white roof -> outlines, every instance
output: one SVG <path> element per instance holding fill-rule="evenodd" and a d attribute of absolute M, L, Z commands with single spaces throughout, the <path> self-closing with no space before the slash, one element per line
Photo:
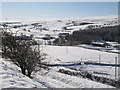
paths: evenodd
<path fill-rule="evenodd" d="M 0 23 L 20 23 L 20 21 L 8 21 L 2 20 L 4 21 L 0 21 Z"/>
<path fill-rule="evenodd" d="M 104 43 L 105 42 L 98 41 L 97 42 L 93 42 L 91 43 L 103 45 Z"/>
<path fill-rule="evenodd" d="M 114 42 L 106 41 L 106 43 L 111 44 L 118 44 L 118 42 Z"/>

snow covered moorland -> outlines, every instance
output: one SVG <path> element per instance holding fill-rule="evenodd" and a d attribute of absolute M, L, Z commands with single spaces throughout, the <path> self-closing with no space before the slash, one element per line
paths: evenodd
<path fill-rule="evenodd" d="M 6 23 L 1 22 L 1 24 L 0 28 L 2 29 L 6 29 L 6 31 L 11 33 L 13 36 L 23 38 L 28 38 L 27 36 L 31 37 L 33 41 L 37 41 L 37 43 L 42 45 L 39 46 L 40 50 L 47 55 L 47 59 L 46 59 L 42 62 L 46 63 L 43 65 L 46 65 L 47 69 L 42 69 L 37 72 L 33 72 L 32 74 L 32 78 L 29 78 L 21 73 L 21 69 L 8 60 L 1 57 L 0 58 L 0 69 L 1 67 L 0 74 L 0 80 L 2 80 L 0 84 L 0 88 L 114 88 L 114 87 L 107 84 L 104 84 L 100 82 L 94 81 L 96 80 L 91 80 L 88 78 L 84 78 L 80 76 L 73 75 L 67 74 L 60 72 L 61 68 L 63 70 L 68 70 L 68 71 L 77 73 L 80 72 L 85 72 L 89 73 L 93 75 L 107 78 L 115 80 L 119 79 L 116 76 L 116 70 L 114 69 L 118 69 L 113 66 L 109 66 L 91 65 L 90 64 L 86 65 L 85 66 L 85 62 L 90 62 L 108 64 L 115 64 L 115 58 L 116 56 L 118 60 L 118 53 L 113 53 L 95 50 L 91 49 L 87 49 L 82 47 L 74 46 L 63 46 L 45 45 L 48 44 L 48 41 L 52 41 L 51 42 L 55 40 L 55 38 L 58 38 L 60 33 L 67 33 L 71 34 L 75 31 L 77 31 L 87 29 L 93 27 L 91 28 L 96 28 L 112 26 L 117 26 L 117 16 L 105 16 L 107 17 L 103 17 L 83 18 L 71 18 L 51 20 L 34 20 L 21 22 L 17 24 L 11 23 L 7 23 L 8 27 L 5 27 L 1 25 Z M 50 37 L 50 40 L 46 40 L 44 39 L 49 39 Z M 39 45 L 34 45 L 35 46 L 39 47 L 37 46 Z M 49 66 L 49 65 L 53 65 L 54 66 Z"/>
<path fill-rule="evenodd" d="M 54 67 L 54 71 L 53 69 L 47 70 L 42 70 L 38 72 L 36 73 L 38 74 L 33 75 L 33 79 L 31 79 L 21 74 L 20 69 L 21 68 L 19 68 L 15 65 L 10 62 L 5 60 L 0 57 L 0 66 L 2 70 L 0 70 L 0 80 L 2 80 L 0 85 L 2 86 L 0 88 L 114 88 L 114 87 L 107 85 L 106 85 L 96 82 L 85 79 L 79 77 L 73 76 L 68 75 L 59 73 Z"/>
<path fill-rule="evenodd" d="M 11 23 L 13 21 L 0 21 L 1 23 L 10 22 L 10 24 L 7 25 L 11 27 L 13 26 L 14 27 L 19 27 L 17 28 L 10 28 L 10 32 L 12 32 L 14 36 L 15 35 L 20 35 L 22 33 L 29 36 L 30 35 L 32 34 L 34 37 L 43 37 L 47 34 L 48 34 L 54 37 L 58 37 L 58 34 L 61 33 L 67 33 L 71 34 L 75 31 L 87 29 L 92 27 L 93 28 L 97 28 L 110 26 L 114 26 L 118 25 L 118 16 L 102 16 L 104 17 L 100 16 L 102 17 L 96 17 L 80 18 L 70 18 L 54 19 L 50 19 L 44 20 L 46 19 L 36 20 L 31 20 L 18 22 L 16 25 L 16 22 L 12 24 Z"/>

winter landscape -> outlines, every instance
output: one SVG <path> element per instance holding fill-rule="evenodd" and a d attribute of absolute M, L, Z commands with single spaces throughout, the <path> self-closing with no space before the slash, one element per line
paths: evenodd
<path fill-rule="evenodd" d="M 0 80 L 1 80 L 0 84 L 0 88 L 120 88 L 120 62 L 118 57 L 120 53 L 119 54 L 120 47 L 120 43 L 118 39 L 120 38 L 118 28 L 119 27 L 118 20 L 118 15 L 109 15 L 105 16 L 101 16 L 83 17 L 78 17 L 58 18 L 25 20 L 0 20 L 0 31 L 2 35 L 2 44 L 0 52 L 1 56 L 0 57 Z"/>

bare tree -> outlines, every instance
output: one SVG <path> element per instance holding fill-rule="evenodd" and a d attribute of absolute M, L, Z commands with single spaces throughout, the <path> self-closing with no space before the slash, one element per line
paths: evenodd
<path fill-rule="evenodd" d="M 36 67 L 40 66 L 41 62 L 41 60 L 44 60 L 45 54 L 41 53 L 36 50 L 36 46 L 35 48 L 33 48 L 32 43 L 30 40 L 16 40 L 14 36 L 13 37 L 10 33 L 4 32 L 3 31 L 2 38 L 2 45 L 3 55 L 6 57 L 10 58 L 11 61 L 15 64 L 21 68 L 21 70 L 22 74 L 27 75 L 25 76 L 31 77 L 31 73 L 36 70 Z"/>

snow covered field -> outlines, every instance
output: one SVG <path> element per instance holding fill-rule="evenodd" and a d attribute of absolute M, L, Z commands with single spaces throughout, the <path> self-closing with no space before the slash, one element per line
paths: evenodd
<path fill-rule="evenodd" d="M 2 80 L 0 89 L 3 88 L 114 88 L 114 87 L 107 85 L 102 84 L 97 82 L 91 81 L 87 79 L 84 79 L 80 77 L 72 76 L 64 74 L 57 72 L 58 68 L 56 68 L 48 70 L 42 70 L 33 75 L 33 79 L 31 79 L 25 76 L 20 73 L 20 68 L 8 61 L 6 61 L 0 57 L 0 68 L 1 66 L 2 70 L 0 70 L 0 80 Z"/>
<path fill-rule="evenodd" d="M 115 68 L 111 66 L 98 66 L 88 65 L 72 66 L 62 67 L 60 66 L 56 67 L 52 67 L 51 66 L 49 70 L 44 70 L 44 69 L 33 74 L 33 79 L 31 79 L 21 74 L 20 69 L 20 68 L 10 62 L 5 60 L 0 57 L 0 80 L 2 80 L 0 84 L 0 88 L 48 88 L 114 88 L 111 86 L 103 84 L 80 77 L 74 76 L 69 75 L 58 72 L 59 69 L 71 70 L 75 70 L 76 72 L 82 70 L 89 72 L 95 75 L 100 76 L 106 77 L 114 79 L 115 77 Z M 22 22 L 22 24 L 26 24 L 29 26 L 18 28 L 11 28 L 10 31 L 15 34 L 20 35 L 22 33 L 28 35 L 34 35 L 35 40 L 42 40 L 35 37 L 43 37 L 47 34 L 49 34 L 52 36 L 57 37 L 59 33 L 68 32 L 71 34 L 73 31 L 86 29 L 87 27 L 91 25 L 91 24 L 78 26 L 72 25 L 72 22 L 81 23 L 83 22 L 94 23 L 93 26 L 99 25 L 102 27 L 110 26 L 114 26 L 117 25 L 117 16 L 106 16 L 108 17 L 104 17 L 84 18 L 71 18 L 56 20 L 45 20 L 41 21 L 41 20 L 32 21 L 28 21 Z M 42 45 L 40 48 L 43 52 L 47 54 L 47 59 L 44 61 L 50 64 L 71 64 L 75 63 L 88 61 L 93 62 L 99 62 L 107 64 L 115 64 L 115 57 L 119 58 L 117 53 L 111 53 L 89 49 L 81 48 L 83 47 L 63 46 L 56 46 Z M 34 23 L 38 23 L 43 26 L 38 29 L 32 28 L 34 27 L 30 25 Z M 70 30 L 63 30 L 63 27 L 67 27 L 67 29 L 72 29 Z M 47 28 L 49 30 L 43 30 L 43 28 Z"/>
<path fill-rule="evenodd" d="M 44 46 L 44 52 L 48 54 L 48 58 L 46 62 L 53 64 L 63 64 L 76 63 L 89 61 L 92 62 L 98 62 L 99 64 L 99 59 L 101 63 L 110 64 L 115 64 L 115 57 L 119 58 L 118 57 L 118 54 L 114 53 L 111 53 L 99 51 L 95 50 L 87 49 L 80 47 L 64 46 Z M 80 70 L 88 71 L 89 72 L 95 75 L 99 76 L 103 76 L 108 78 L 115 79 L 115 67 L 109 66 L 102 66 L 86 65 L 82 65 L 78 66 L 70 66 L 66 68 L 68 68 L 75 69 L 79 71 Z M 118 68 L 117 69 L 118 71 Z"/>
<path fill-rule="evenodd" d="M 0 58 L 0 68 L 1 66 L 2 70 L 0 70 L 0 80 L 2 80 L 1 85 L 2 88 L 36 88 L 34 87 L 41 88 L 114 88 L 111 86 L 105 85 L 103 84 L 79 77 L 63 74 L 58 72 L 59 69 L 72 70 L 76 69 L 77 71 L 82 70 L 87 71 L 95 75 L 114 79 L 115 78 L 114 67 L 96 66 L 88 65 L 64 67 L 52 67 L 48 70 L 44 70 L 44 69 L 36 73 L 34 73 L 33 78 L 34 79 L 31 79 L 21 74 L 20 69 L 20 68 L 8 61 L 3 60 L 5 59 Z M 48 57 L 49 58 L 45 61 L 52 64 L 64 64 L 73 63 L 81 61 L 93 61 L 98 62 L 99 60 L 99 53 L 101 56 L 101 62 L 104 63 L 113 63 L 114 65 L 114 58 L 118 56 L 118 54 L 113 53 L 103 52 L 89 49 L 81 48 L 83 47 L 61 46 L 48 46 L 43 45 L 42 48 L 43 48 L 43 52 L 47 53 Z"/>
<path fill-rule="evenodd" d="M 38 72 L 33 74 L 33 79 L 31 79 L 21 74 L 20 69 L 20 68 L 10 62 L 5 60 L 0 57 L 0 66 L 2 70 L 0 70 L 0 80 L 2 80 L 1 84 L 1 88 L 38 88 L 113 88 L 113 87 L 108 85 L 102 84 L 98 82 L 93 81 L 80 77 L 63 74 L 57 71 L 60 69 L 70 70 L 75 69 L 75 68 L 79 70 L 80 69 L 80 65 L 79 67 L 72 66 L 74 67 L 52 67 L 48 70 L 44 70 L 44 69 Z M 75 62 L 81 61 L 81 58 L 79 58 L 85 56 L 82 59 L 83 62 L 85 57 L 86 59 L 86 60 L 90 58 L 90 55 L 94 55 L 91 60 L 93 59 L 97 59 L 99 58 L 95 56 L 95 54 L 97 55 L 101 53 L 104 58 L 105 62 L 109 61 L 105 59 L 108 59 L 113 60 L 111 59 L 117 56 L 117 54 L 110 53 L 97 51 L 97 53 L 95 50 L 91 50 L 78 47 L 74 47 L 56 46 L 43 46 L 43 52 L 47 53 L 49 58 L 48 57 L 47 62 L 49 62 L 53 64 L 57 63 L 62 64 L 64 64 L 70 62 L 74 63 Z M 103 72 L 106 70 L 108 70 L 110 74 L 111 73 L 108 69 L 110 68 L 103 67 L 97 67 L 97 68 L 93 66 L 82 66 L 83 70 L 86 70 L 90 72 L 93 72 L 93 68 L 95 69 L 94 72 L 98 70 Z M 111 61 L 107 63 L 113 63 L 115 62 Z M 114 70 L 115 69 L 110 69 L 113 70 L 112 72 L 114 72 Z M 87 53 L 82 53 L 85 52 Z M 74 58 L 73 56 L 74 53 Z M 113 67 L 109 67 L 111 68 Z"/>
<path fill-rule="evenodd" d="M 52 36 L 57 37 L 59 33 L 68 33 L 70 34 L 74 32 L 75 31 L 87 29 L 88 27 L 92 25 L 95 28 L 105 27 L 110 26 L 114 26 L 118 25 L 118 17 L 117 15 L 115 16 L 108 16 L 98 17 L 94 17 L 78 18 L 68 18 L 56 19 L 44 20 L 46 19 L 42 20 L 34 20 L 22 21 L 20 25 L 19 23 L 18 26 L 21 25 L 26 25 L 28 26 L 24 26 L 19 28 L 14 29 L 16 28 L 12 28 L 10 29 L 12 33 L 13 32 L 16 35 L 20 35 L 22 33 L 27 35 L 31 35 L 31 34 L 35 36 L 33 37 L 42 37 L 46 35 L 46 34 L 50 34 Z M 33 23 L 38 23 L 38 26 L 36 28 L 30 24 L 35 24 Z M 93 24 L 80 25 L 79 24 L 81 23 L 91 23 Z M 66 30 L 62 29 L 65 27 L 68 29 Z M 1 21 L 0 21 L 1 24 L 3 22 Z M 78 25 L 76 25 L 74 24 L 78 24 Z M 26 31 L 24 29 L 25 27 Z M 10 26 L 11 28 L 11 25 Z"/>
<path fill-rule="evenodd" d="M 99 56 L 100 58 L 101 63 L 111 64 L 115 64 L 115 57 L 118 57 L 118 54 L 114 53 L 111 53 L 99 51 L 95 50 L 87 49 L 80 47 L 64 46 L 45 46 L 44 44 L 43 48 L 44 52 L 48 54 L 49 57 L 50 55 L 50 61 L 51 59 L 50 63 L 62 63 L 73 62 L 84 61 L 82 62 L 86 61 L 90 61 L 99 62 Z M 58 59 L 60 60 L 57 60 Z"/>

